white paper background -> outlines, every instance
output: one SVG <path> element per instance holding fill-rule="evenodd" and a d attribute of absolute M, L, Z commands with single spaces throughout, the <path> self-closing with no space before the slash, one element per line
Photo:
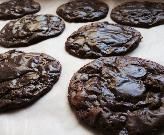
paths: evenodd
<path fill-rule="evenodd" d="M 62 35 L 56 38 L 50 39 L 42 42 L 35 45 L 23 48 L 19 48 L 19 50 L 30 52 L 39 52 L 48 54 L 52 56 L 61 62 L 63 68 L 61 76 L 58 82 L 51 91 L 37 102 L 31 106 L 25 109 L 20 110 L 15 112 L 9 113 L 0 114 L 0 135 L 90 135 L 97 134 L 88 129 L 87 129 L 78 123 L 74 114 L 70 109 L 67 99 L 67 89 L 70 80 L 74 72 L 76 72 L 78 69 L 91 60 L 87 60 L 79 59 L 70 55 L 66 52 L 64 48 L 64 44 L 66 40 L 69 35 L 80 27 L 86 24 L 82 23 L 80 24 L 70 23 L 66 23 L 66 28 Z M 130 54 L 128 55 L 149 59 L 164 65 L 164 25 L 163 25 L 149 29 L 142 29 L 136 28 L 143 34 L 143 39 L 139 47 Z M 60 5 L 68 1 L 69 0 L 36 0 L 41 3 L 42 9 L 38 14 L 56 14 L 56 8 Z M 126 0 L 106 0 L 110 7 L 110 11 L 113 7 L 125 1 Z M 101 21 L 105 21 L 114 22 L 110 18 L 110 12 L 109 12 L 108 16 Z M 8 22 L 6 21 L 0 21 L 0 29 Z M 4 48 L 0 47 L 0 53 L 2 53 L 9 50 Z M 0 0 L 1 3 L 5 0 Z"/>

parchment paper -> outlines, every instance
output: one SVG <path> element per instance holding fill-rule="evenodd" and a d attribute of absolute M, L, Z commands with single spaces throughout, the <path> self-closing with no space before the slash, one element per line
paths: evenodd
<path fill-rule="evenodd" d="M 29 47 L 19 48 L 19 50 L 30 52 L 39 52 L 48 54 L 52 56 L 61 62 L 62 66 L 62 72 L 61 76 L 59 80 L 50 92 L 33 105 L 25 109 L 22 109 L 16 112 L 0 114 L 0 135 L 89 135 L 98 134 L 83 126 L 78 122 L 74 114 L 71 110 L 68 103 L 67 96 L 67 89 L 71 78 L 74 73 L 81 67 L 92 60 L 87 60 L 79 59 L 70 55 L 65 51 L 64 47 L 66 39 L 69 35 L 80 27 L 84 25 L 90 23 L 82 23 L 78 24 L 72 23 L 66 23 L 66 28 L 62 35 L 52 39 L 47 40 Z M 164 65 L 164 25 L 163 25 L 149 29 L 142 29 L 136 28 L 141 32 L 143 36 L 143 40 L 138 48 L 128 55 L 133 56 L 139 57 L 151 60 L 159 63 Z M 42 9 L 38 14 L 56 14 L 56 8 L 60 5 L 64 3 L 68 2 L 68 0 L 35 0 L 41 3 Z M 124 0 L 105 0 L 105 2 L 109 4 L 110 10 L 115 6 L 121 3 L 126 1 Z M 100 21 L 106 21 L 113 22 L 110 17 L 110 11 L 107 17 Z M 0 28 L 1 28 L 9 21 L 0 21 Z M 9 50 L 7 49 L 0 47 L 0 54 Z M 0 0 L 1 3 L 5 0 Z"/>

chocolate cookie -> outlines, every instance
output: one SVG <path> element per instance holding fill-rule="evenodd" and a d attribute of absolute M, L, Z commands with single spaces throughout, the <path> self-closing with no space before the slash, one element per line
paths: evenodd
<path fill-rule="evenodd" d="M 4 47 L 19 47 L 31 45 L 35 43 L 37 43 L 43 40 L 60 35 L 63 31 L 65 27 L 65 25 L 63 21 L 59 17 L 51 15 L 29 15 L 17 20 L 11 21 L 4 26 L 0 32 L 0 45 Z"/>
<path fill-rule="evenodd" d="M 11 1 L 4 2 L 1 4 L 0 5 L 0 19 L 2 20 L 6 20 L 19 18 L 28 14 L 32 14 L 38 12 L 40 9 L 40 4 L 32 0 L 9 0 Z"/>
<path fill-rule="evenodd" d="M 111 24 L 107 22 L 101 22 L 97 23 L 92 23 L 91 25 L 87 25 L 82 27 L 75 32 L 67 39 L 65 49 L 71 54 L 77 57 L 82 58 L 96 58 L 104 56 L 105 57 L 115 55 L 122 55 L 126 53 L 131 51 L 137 47 L 140 42 L 142 38 L 141 34 L 136 30 L 130 27 L 118 25 L 116 24 Z"/>
<path fill-rule="evenodd" d="M 62 17 L 65 21 L 70 22 L 90 22 L 99 20 L 105 18 L 107 16 L 108 12 L 109 9 L 107 4 L 103 2 L 96 0 L 75 0 L 70 2 L 69 2 L 60 6 L 57 10 L 57 14 Z"/>
<path fill-rule="evenodd" d="M 164 3 L 151 2 L 145 1 L 147 2 L 140 2 L 134 1 L 136 2 L 128 2 L 119 6 L 118 6 L 112 10 L 111 17 L 113 20 L 120 24 L 126 25 L 139 27 L 148 28 L 159 25 L 164 24 Z"/>
<path fill-rule="evenodd" d="M 0 54 L 0 112 L 14 110 L 16 109 L 25 107 L 33 103 L 52 89 L 53 85 L 56 83 L 59 78 L 61 70 L 61 66 L 59 62 L 53 58 L 45 54 L 39 53 L 26 53 L 19 51 L 12 50 L 3 54 Z"/>
<path fill-rule="evenodd" d="M 69 101 L 72 107 L 76 113 L 77 117 L 86 124 L 107 134 L 114 135 L 155 135 L 160 132 L 163 127 L 164 121 L 164 67 L 154 62 L 153 62 L 138 58 L 125 56 L 117 56 L 113 57 L 103 57 L 96 60 L 88 64 L 81 68 L 78 72 L 74 74 L 69 86 Z"/>

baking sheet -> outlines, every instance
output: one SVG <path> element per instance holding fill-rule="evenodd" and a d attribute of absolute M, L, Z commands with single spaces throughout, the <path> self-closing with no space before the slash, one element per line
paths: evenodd
<path fill-rule="evenodd" d="M 69 35 L 80 27 L 84 25 L 90 23 L 82 23 L 78 24 L 72 23 L 66 23 L 66 28 L 62 35 L 61 35 L 56 38 L 50 39 L 29 47 L 20 48 L 18 49 L 27 52 L 39 52 L 48 54 L 59 60 L 62 65 L 62 73 L 60 78 L 58 82 L 49 93 L 42 98 L 37 102 L 31 106 L 25 109 L 20 110 L 15 112 L 9 113 L 0 114 L 0 135 L 96 135 L 100 135 L 94 132 L 79 124 L 74 114 L 71 110 L 68 103 L 67 96 L 67 89 L 71 78 L 74 72 L 75 72 L 81 67 L 92 60 L 87 60 L 79 59 L 70 55 L 66 52 L 64 48 L 64 44 L 66 40 Z M 159 63 L 164 65 L 164 25 L 163 25 L 149 29 L 144 29 L 136 28 L 141 32 L 143 36 L 143 40 L 138 48 L 128 55 L 133 56 L 139 57 L 151 60 Z M 68 0 L 36 0 L 41 4 L 42 8 L 38 14 L 56 14 L 56 8 L 60 5 L 64 3 L 68 2 Z M 110 10 L 115 6 L 128 0 L 105 0 L 105 2 L 109 4 Z M 113 22 L 110 18 L 110 11 L 107 17 L 100 21 L 106 21 Z M 1 28 L 9 21 L 0 21 L 0 28 Z M 0 47 L 0 54 L 9 50 L 7 49 Z M 0 0 L 1 3 L 6 0 Z M 157 0 L 162 2 L 164 0 Z"/>

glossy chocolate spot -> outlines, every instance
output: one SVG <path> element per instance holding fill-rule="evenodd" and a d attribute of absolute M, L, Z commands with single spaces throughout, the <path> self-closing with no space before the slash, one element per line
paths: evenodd
<path fill-rule="evenodd" d="M 117 90 L 121 93 L 125 94 L 126 95 L 135 96 L 133 97 L 137 96 L 141 96 L 139 95 L 143 96 L 142 95 L 145 91 L 146 90 L 144 84 L 142 82 L 133 80 L 126 78 L 116 77 L 116 83 L 115 81 L 116 85 L 116 90 Z"/>
<path fill-rule="evenodd" d="M 145 68 L 143 67 L 141 67 L 137 65 L 128 65 L 126 66 L 121 69 L 122 71 L 123 72 L 128 75 L 135 78 L 141 78 L 145 76 L 147 72 Z"/>

